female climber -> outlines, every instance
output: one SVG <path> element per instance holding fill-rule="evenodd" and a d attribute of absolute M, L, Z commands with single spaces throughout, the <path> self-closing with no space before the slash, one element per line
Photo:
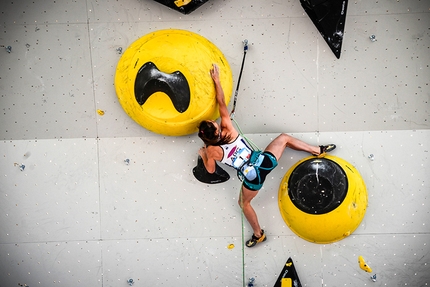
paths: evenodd
<path fill-rule="evenodd" d="M 264 232 L 260 227 L 256 213 L 251 205 L 251 201 L 262 187 L 266 177 L 277 165 L 286 147 L 296 150 L 304 151 L 316 156 L 320 156 L 335 149 L 336 145 L 332 144 L 321 146 L 313 146 L 286 134 L 282 133 L 269 144 L 264 151 L 253 151 L 249 145 L 233 126 L 225 101 L 224 94 L 219 77 L 219 67 L 214 63 L 210 73 L 214 83 L 216 95 L 216 100 L 219 106 L 220 119 L 220 123 L 210 120 L 200 122 L 198 135 L 206 145 L 199 150 L 199 152 L 207 172 L 214 173 L 216 168 L 216 160 L 236 169 L 239 177 L 243 182 L 238 202 L 246 218 L 253 230 L 253 235 L 246 243 L 246 247 L 252 247 L 266 240 L 266 236 Z"/>

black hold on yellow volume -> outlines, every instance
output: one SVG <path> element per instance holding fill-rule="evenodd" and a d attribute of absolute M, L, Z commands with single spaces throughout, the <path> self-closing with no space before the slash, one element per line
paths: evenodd
<path fill-rule="evenodd" d="M 288 170 L 280 184 L 278 199 L 280 211 L 283 218 L 292 231 L 302 238 L 311 242 L 323 244 L 338 241 L 350 235 L 360 224 L 366 212 L 368 196 L 365 184 L 360 174 L 350 163 L 336 156 L 325 155 L 323 158 L 309 157 L 299 161 Z"/>
<path fill-rule="evenodd" d="M 233 88 L 232 72 L 226 59 L 222 53 L 215 45 L 205 38 L 195 33 L 186 30 L 166 29 L 150 33 L 137 40 L 126 49 L 118 63 L 115 76 L 115 88 L 120 104 L 128 115 L 138 124 L 155 133 L 172 136 L 179 136 L 191 134 L 197 131 L 197 127 L 201 120 L 214 119 L 219 118 L 218 109 L 216 105 L 214 85 L 209 72 L 214 62 L 220 67 L 220 79 L 224 89 L 227 105 L 230 100 Z"/>

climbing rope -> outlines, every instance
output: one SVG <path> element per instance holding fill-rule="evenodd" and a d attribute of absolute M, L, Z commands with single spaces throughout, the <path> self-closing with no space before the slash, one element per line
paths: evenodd
<path fill-rule="evenodd" d="M 238 130 L 240 135 L 245 139 L 252 149 L 256 151 L 260 151 L 261 150 L 254 142 L 244 135 L 239 125 L 236 120 L 232 117 L 231 119 L 235 124 Z"/>
<path fill-rule="evenodd" d="M 241 230 L 242 240 L 242 277 L 243 287 L 246 287 L 245 278 L 245 245 L 244 226 L 244 222 L 243 203 L 243 197 L 242 190 L 243 182 L 240 188 L 240 192 L 241 208 L 241 226 L 242 232 Z"/>
<path fill-rule="evenodd" d="M 242 232 L 241 230 L 242 242 L 242 277 L 243 287 L 247 287 L 248 284 L 246 283 L 245 274 L 245 243 L 244 226 L 244 222 L 243 201 L 243 192 L 242 194 L 243 188 L 243 181 L 240 188 L 240 197 L 241 205 L 240 203 L 241 211 L 241 226 Z M 260 149 L 255 143 L 244 135 L 239 125 L 236 120 L 232 116 L 231 119 L 235 124 L 240 134 L 254 151 L 257 150 L 259 151 Z"/>

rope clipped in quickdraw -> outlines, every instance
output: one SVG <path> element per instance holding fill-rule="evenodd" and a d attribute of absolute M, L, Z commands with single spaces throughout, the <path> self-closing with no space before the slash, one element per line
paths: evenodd
<path fill-rule="evenodd" d="M 245 39 L 243 42 L 244 46 L 244 52 L 241 67 L 237 84 L 234 97 L 233 108 L 231 112 L 230 117 L 233 118 L 234 116 L 236 105 L 237 100 L 238 92 L 239 87 L 241 78 L 242 77 L 242 73 L 244 66 L 246 54 L 248 50 L 248 40 Z"/>

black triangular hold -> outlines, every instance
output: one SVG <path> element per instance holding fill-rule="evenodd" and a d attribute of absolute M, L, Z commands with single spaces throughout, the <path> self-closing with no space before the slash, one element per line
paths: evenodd
<path fill-rule="evenodd" d="M 282 270 L 276 282 L 275 283 L 274 287 L 302 287 L 301 283 L 292 260 L 290 256 L 287 261 Z M 289 282 L 289 286 L 285 284 L 283 284 L 287 282 Z"/>
<path fill-rule="evenodd" d="M 204 183 L 211 184 L 221 183 L 226 181 L 229 180 L 230 176 L 228 173 L 217 164 L 216 165 L 216 169 L 214 173 L 209 173 L 206 169 L 204 165 L 203 160 L 199 155 L 198 157 L 198 161 L 197 166 L 193 168 L 193 173 L 196 179 Z"/>
<path fill-rule="evenodd" d="M 338 59 L 340 58 L 342 42 L 344 33 L 348 0 L 299 0 L 302 6 L 314 24 Z"/>
<path fill-rule="evenodd" d="M 184 14 L 188 14 L 190 13 L 208 1 L 209 0 L 158 0 L 154 0 L 168 7 L 180 12 Z"/>

